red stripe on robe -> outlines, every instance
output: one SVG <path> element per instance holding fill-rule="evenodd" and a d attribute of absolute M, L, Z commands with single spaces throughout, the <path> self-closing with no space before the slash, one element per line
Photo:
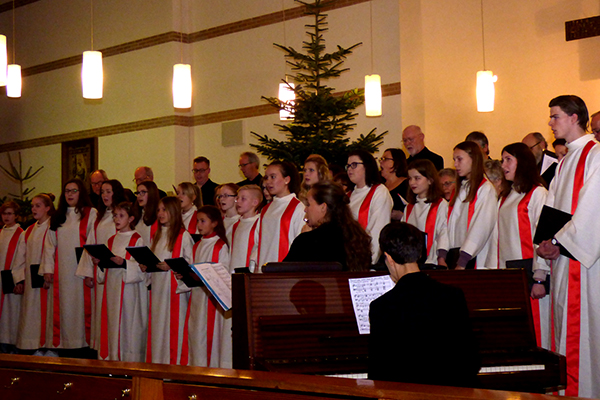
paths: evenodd
<path fill-rule="evenodd" d="M 10 270 L 14 255 L 20 236 L 23 232 L 23 229 L 18 225 L 9 242 L 9 246 L 8 247 L 4 266 L 4 270 Z M 3 306 L 5 295 L 2 291 L 0 294 L 0 316 L 1 318 Z"/>
<path fill-rule="evenodd" d="M 376 184 L 371 187 L 368 193 L 362 203 L 359 209 L 358 217 L 358 221 L 361 226 L 366 230 L 368 224 L 370 207 L 372 199 L 379 184 Z"/>
<path fill-rule="evenodd" d="M 437 202 L 431 203 L 426 219 L 425 232 L 427 235 L 427 252 L 428 258 L 433 243 L 435 232 L 435 227 L 437 216 L 438 209 L 440 204 L 443 199 L 441 198 L 436 201 Z M 408 204 L 406 211 L 406 220 L 407 222 L 414 208 L 414 204 Z"/>
<path fill-rule="evenodd" d="M 39 294 L 40 296 L 40 335 L 40 343 L 39 347 L 41 348 L 45 347 L 46 335 L 47 304 L 48 291 L 42 287 Z M 25 244 L 28 240 L 34 229 L 37 224 L 37 222 L 29 227 L 25 232 Z M 49 226 L 47 226 L 42 239 L 42 245 L 41 254 L 43 254 L 46 236 L 49 228 Z"/>

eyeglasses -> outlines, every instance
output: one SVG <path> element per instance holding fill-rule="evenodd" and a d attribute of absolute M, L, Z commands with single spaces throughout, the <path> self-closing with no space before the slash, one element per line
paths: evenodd
<path fill-rule="evenodd" d="M 381 162 L 384 162 L 388 160 L 392 160 L 393 162 L 393 158 L 382 157 L 378 160 Z"/>
<path fill-rule="evenodd" d="M 455 181 L 446 181 L 448 182 L 444 182 L 441 184 L 445 187 L 449 187 L 455 184 Z"/>
<path fill-rule="evenodd" d="M 95 187 L 96 186 L 101 186 L 104 182 L 105 181 L 101 181 L 97 182 L 91 182 L 91 186 Z"/>
<path fill-rule="evenodd" d="M 149 192 L 147 191 L 141 190 L 143 191 L 137 191 L 133 193 L 137 196 L 141 195 L 145 195 Z"/>
<path fill-rule="evenodd" d="M 530 151 L 531 150 L 537 146 L 542 142 L 540 141 L 537 142 L 537 143 L 531 146 L 529 146 Z"/>
<path fill-rule="evenodd" d="M 207 171 L 209 169 L 192 169 L 191 171 L 194 173 L 203 173 Z"/>
<path fill-rule="evenodd" d="M 79 189 L 65 189 L 65 194 L 75 194 L 79 192 Z"/>
<path fill-rule="evenodd" d="M 229 194 L 222 194 L 214 196 L 218 199 L 223 198 L 223 197 L 226 198 L 237 197 L 237 195 Z"/>
<path fill-rule="evenodd" d="M 416 139 L 416 137 L 412 137 L 414 138 L 403 138 L 402 141 L 404 144 L 409 143 L 411 143 L 415 141 Z"/>
<path fill-rule="evenodd" d="M 252 163 L 249 162 L 247 163 L 243 163 L 238 165 L 238 166 L 240 169 Z"/>
<path fill-rule="evenodd" d="M 362 162 L 354 162 L 347 164 L 345 167 L 346 170 L 352 169 L 356 169 L 359 164 L 365 164 Z"/>

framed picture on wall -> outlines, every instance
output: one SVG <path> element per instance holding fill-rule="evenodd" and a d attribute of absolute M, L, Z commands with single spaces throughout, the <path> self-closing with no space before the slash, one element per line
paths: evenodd
<path fill-rule="evenodd" d="M 80 178 L 85 184 L 89 188 L 89 175 L 98 168 L 98 138 L 91 138 L 65 142 L 62 143 L 62 188 L 67 181 L 73 178 Z"/>

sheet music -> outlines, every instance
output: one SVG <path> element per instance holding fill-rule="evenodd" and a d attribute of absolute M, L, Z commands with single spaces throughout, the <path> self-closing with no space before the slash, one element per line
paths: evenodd
<path fill-rule="evenodd" d="M 232 286 L 231 275 L 228 269 L 219 263 L 207 263 L 209 262 L 189 265 L 192 269 L 200 278 L 204 284 L 225 311 L 231 310 L 232 302 Z"/>
<path fill-rule="evenodd" d="M 394 283 L 388 274 L 384 276 L 380 276 L 363 278 L 349 279 L 349 286 L 355 315 L 360 334 L 370 334 L 369 309 L 370 303 L 394 287 Z"/>

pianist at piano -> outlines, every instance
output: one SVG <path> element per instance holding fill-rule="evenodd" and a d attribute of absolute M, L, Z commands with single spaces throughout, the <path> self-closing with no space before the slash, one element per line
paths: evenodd
<path fill-rule="evenodd" d="M 437 282 L 420 271 L 417 263 L 423 246 L 423 234 L 412 225 L 401 222 L 389 223 L 380 233 L 379 243 L 392 279 L 396 284 L 394 288 L 370 304 L 369 379 L 444 385 L 473 387 L 477 385 L 477 375 L 480 366 L 477 347 L 469 319 L 469 314 L 464 295 L 460 289 Z"/>

